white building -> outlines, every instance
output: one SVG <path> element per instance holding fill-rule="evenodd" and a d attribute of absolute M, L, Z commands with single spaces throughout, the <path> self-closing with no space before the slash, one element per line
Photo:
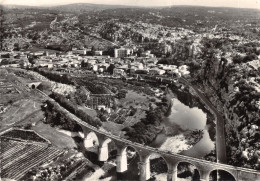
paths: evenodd
<path fill-rule="evenodd" d="M 129 56 L 133 54 L 133 49 L 119 48 L 121 49 L 115 49 L 114 52 L 114 57 L 116 58 L 120 57 L 118 58 L 123 58 Z"/>
<path fill-rule="evenodd" d="M 102 56 L 103 52 L 104 51 L 95 51 L 94 54 L 96 56 Z"/>
<path fill-rule="evenodd" d="M 73 48 L 72 51 L 73 55 L 74 54 L 86 55 L 87 51 L 84 47 L 84 49 L 79 49 Z"/>
<path fill-rule="evenodd" d="M 191 73 L 187 70 L 188 66 L 187 65 L 183 65 L 178 68 L 179 72 L 181 75 L 182 76 L 188 75 Z"/>

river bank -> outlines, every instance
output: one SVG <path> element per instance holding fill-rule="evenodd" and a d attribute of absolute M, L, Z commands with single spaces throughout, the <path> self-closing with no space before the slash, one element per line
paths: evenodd
<path fill-rule="evenodd" d="M 206 120 L 206 124 L 208 127 L 208 128 L 210 135 L 211 140 L 215 141 L 216 132 L 215 127 L 215 121 L 216 121 L 213 114 L 211 112 L 195 93 L 188 87 L 183 85 L 178 86 L 174 85 L 171 85 L 170 88 L 170 94 L 172 97 L 176 97 L 179 101 L 190 108 L 197 108 L 203 111 L 207 115 Z"/>
<path fill-rule="evenodd" d="M 163 118 L 165 119 L 159 125 L 163 127 L 163 131 L 158 134 L 153 142 L 149 146 L 155 147 L 160 149 L 193 157 L 199 158 L 203 158 L 209 154 L 210 154 L 210 160 L 214 160 L 212 153 L 214 153 L 215 148 L 214 137 L 214 118 L 209 111 L 203 112 L 207 109 L 199 102 L 199 98 L 192 95 L 187 87 L 186 88 L 182 86 L 183 87 L 175 87 L 175 90 L 172 86 L 168 91 L 168 95 L 172 98 L 172 103 L 171 112 L 168 117 Z M 195 105 L 199 105 L 199 107 L 193 106 Z M 213 132 L 213 134 L 209 133 Z"/>

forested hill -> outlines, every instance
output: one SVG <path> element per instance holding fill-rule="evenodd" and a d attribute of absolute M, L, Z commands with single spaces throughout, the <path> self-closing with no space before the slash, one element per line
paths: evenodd
<path fill-rule="evenodd" d="M 96 4 L 86 3 L 75 3 L 71 4 L 62 5 L 52 6 L 35 6 L 17 5 L 4 5 L 5 8 L 12 9 L 45 9 L 71 12 L 81 12 L 96 11 L 100 11 L 108 9 L 112 9 L 127 8 L 135 8 L 136 6 L 114 5 Z"/>

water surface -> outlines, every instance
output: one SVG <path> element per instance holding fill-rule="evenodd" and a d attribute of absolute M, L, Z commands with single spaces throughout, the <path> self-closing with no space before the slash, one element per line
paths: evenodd
<path fill-rule="evenodd" d="M 182 147 L 183 149 L 187 148 L 187 145 L 180 145 L 183 143 L 178 140 L 180 136 L 182 136 L 185 131 L 203 130 L 203 135 L 201 140 L 193 146 L 180 153 L 189 156 L 200 158 L 208 154 L 213 150 L 215 146 L 213 141 L 209 138 L 208 128 L 206 124 L 207 120 L 207 115 L 200 109 L 196 107 L 190 108 L 182 103 L 177 99 L 173 98 L 172 112 L 171 112 L 170 116 L 164 119 L 161 124 L 164 126 L 165 130 L 157 136 L 157 138 L 149 145 L 157 148 L 164 147 L 162 146 L 167 140 L 167 150 L 171 150 L 173 152 L 179 151 L 176 148 L 176 144 L 179 144 L 178 147 Z"/>

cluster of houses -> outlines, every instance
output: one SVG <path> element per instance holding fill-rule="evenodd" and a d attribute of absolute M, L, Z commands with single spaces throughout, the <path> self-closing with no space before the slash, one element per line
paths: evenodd
<path fill-rule="evenodd" d="M 146 64 L 138 62 L 135 62 L 130 64 L 126 64 L 116 67 L 113 71 L 113 75 L 116 76 L 124 76 L 128 73 L 133 74 L 141 74 L 160 75 L 166 75 L 164 74 L 170 75 L 174 75 L 178 77 L 185 76 L 189 75 L 191 73 L 188 71 L 188 67 L 187 65 L 183 65 L 178 67 L 175 65 L 154 64 L 150 63 L 151 64 Z"/>
<path fill-rule="evenodd" d="M 25 68 L 35 66 L 39 67 L 56 68 L 78 68 L 84 65 L 88 69 L 96 73 L 101 73 L 106 72 L 108 68 L 112 63 L 113 67 L 113 76 L 124 76 L 127 74 L 149 74 L 153 75 L 174 74 L 178 76 L 184 76 L 189 75 L 188 67 L 185 65 L 178 67 L 175 65 L 169 65 L 157 64 L 158 60 L 150 51 L 145 51 L 141 53 L 139 57 L 137 55 L 133 55 L 133 49 L 129 48 L 125 48 L 115 49 L 114 51 L 115 57 L 106 56 L 102 55 L 102 51 L 96 51 L 94 56 L 87 56 L 86 53 L 90 50 L 84 49 L 74 49 L 73 47 L 72 51 L 65 53 L 49 53 L 45 51 L 40 51 L 32 53 L 30 52 L 16 52 L 18 53 L 11 52 L 9 58 L 16 60 L 15 63 L 9 64 L 2 64 L 3 67 L 18 67 Z M 28 58 L 32 55 L 35 59 L 32 65 Z M 15 56 L 18 58 L 14 58 Z M 0 61 L 1 64 L 1 58 Z"/>

